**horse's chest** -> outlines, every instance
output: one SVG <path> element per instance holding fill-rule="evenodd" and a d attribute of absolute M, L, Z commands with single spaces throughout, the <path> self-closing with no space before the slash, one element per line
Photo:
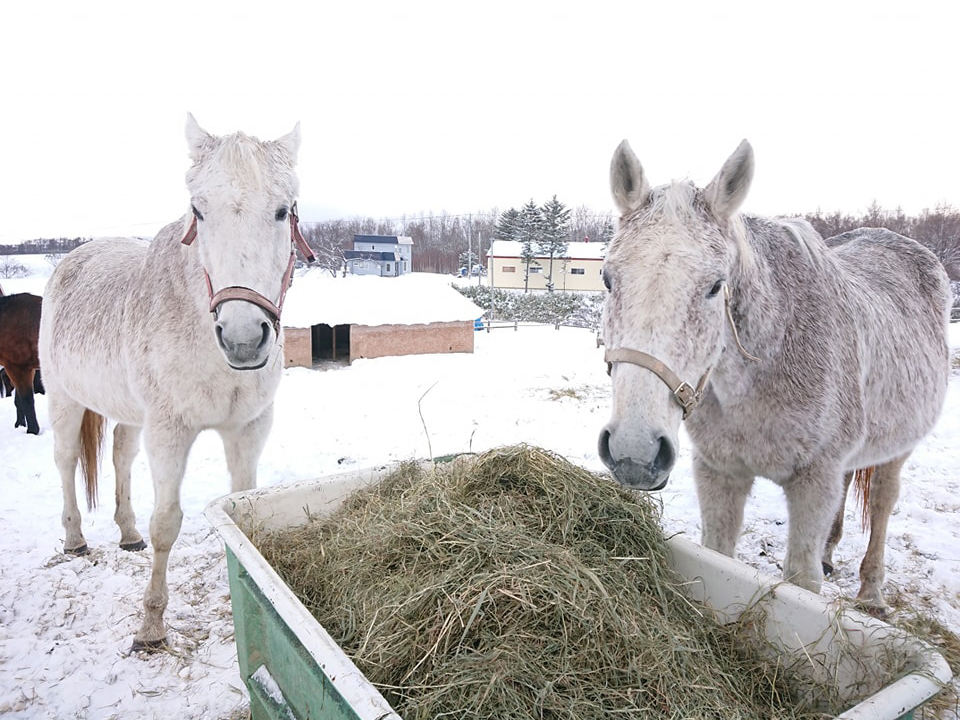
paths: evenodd
<path fill-rule="evenodd" d="M 788 480 L 798 466 L 805 464 L 817 443 L 810 433 L 801 433 L 787 423 L 781 423 L 759 415 L 713 414 L 709 416 L 705 415 L 688 424 L 687 429 L 698 454 L 713 467 L 734 473 L 762 476 L 777 482 Z"/>
<path fill-rule="evenodd" d="M 230 377 L 213 379 L 197 388 L 194 405 L 196 409 L 196 419 L 201 426 L 212 427 L 227 424 L 240 424 L 248 422 L 259 416 L 272 403 L 280 378 L 279 373 L 275 377 L 261 374 L 243 373 L 237 378 Z"/>

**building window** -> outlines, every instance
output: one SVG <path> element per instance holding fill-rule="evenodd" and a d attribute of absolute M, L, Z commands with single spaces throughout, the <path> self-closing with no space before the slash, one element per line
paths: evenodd
<path fill-rule="evenodd" d="M 532 274 L 536 274 L 541 273 L 543 272 L 543 268 L 539 266 L 530 266 L 528 271 Z"/>
<path fill-rule="evenodd" d="M 570 270 L 570 274 L 575 275 L 585 275 L 585 268 L 571 268 Z"/>
<path fill-rule="evenodd" d="M 391 263 L 387 263 L 386 266 L 386 270 L 388 273 L 391 272 L 391 267 L 392 269 Z"/>
<path fill-rule="evenodd" d="M 515 273 L 516 271 L 516 267 L 514 266 L 504 266 L 502 270 L 502 272 L 507 273 Z"/>

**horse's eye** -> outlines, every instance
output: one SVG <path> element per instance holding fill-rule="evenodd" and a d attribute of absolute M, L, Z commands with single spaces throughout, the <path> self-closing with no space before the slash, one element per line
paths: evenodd
<path fill-rule="evenodd" d="M 282 207 L 276 211 L 275 218 L 278 221 L 282 221 L 286 219 L 288 215 L 288 208 Z"/>
<path fill-rule="evenodd" d="M 603 270 L 602 275 L 603 284 L 608 291 L 612 291 L 612 285 L 609 273 Z"/>
<path fill-rule="evenodd" d="M 191 208 L 194 215 L 197 220 L 201 221 L 204 219 L 202 214 L 195 206 L 191 205 Z"/>
<path fill-rule="evenodd" d="M 724 284 L 724 280 L 720 279 L 715 282 L 708 294 L 709 298 L 715 297 L 721 290 Z"/>

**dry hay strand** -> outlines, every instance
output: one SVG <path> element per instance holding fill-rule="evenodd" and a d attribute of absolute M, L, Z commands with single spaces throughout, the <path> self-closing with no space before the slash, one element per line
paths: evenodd
<path fill-rule="evenodd" d="M 547 451 L 518 445 L 431 468 L 408 461 L 374 488 L 356 492 L 330 518 L 313 518 L 306 525 L 268 533 L 251 531 L 253 542 L 301 600 L 405 720 L 461 717 L 498 719 L 635 717 L 696 719 L 821 718 L 802 698 L 825 695 L 788 687 L 784 667 L 763 662 L 749 648 L 743 628 L 716 625 L 707 609 L 692 603 L 668 563 L 658 506 L 646 495 L 632 493 Z"/>

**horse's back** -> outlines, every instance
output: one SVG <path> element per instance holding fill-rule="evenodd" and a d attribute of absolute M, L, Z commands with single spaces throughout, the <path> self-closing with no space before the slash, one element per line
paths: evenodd
<path fill-rule="evenodd" d="M 10 295 L 0 295 L 0 313 L 3 317 L 3 322 L 21 324 L 32 329 L 35 339 L 41 313 L 42 297 L 28 293 L 18 293 Z"/>
<path fill-rule="evenodd" d="M 889 307 L 891 316 L 906 316 L 911 309 L 917 312 L 911 320 L 924 319 L 929 321 L 931 335 L 945 338 L 952 299 L 949 279 L 941 262 L 930 250 L 915 240 L 883 228 L 860 228 L 829 238 L 825 241 L 842 270 L 845 280 L 862 288 L 868 302 Z M 905 307 L 904 302 L 916 304 Z"/>
<path fill-rule="evenodd" d="M 103 238 L 86 243 L 69 253 L 56 267 L 46 287 L 40 333 L 40 360 L 48 383 L 56 391 L 63 386 L 71 396 L 77 394 L 78 377 L 98 377 L 116 382 L 122 378 L 122 352 L 119 333 L 128 293 L 138 282 L 149 246 L 148 242 L 130 238 Z"/>

